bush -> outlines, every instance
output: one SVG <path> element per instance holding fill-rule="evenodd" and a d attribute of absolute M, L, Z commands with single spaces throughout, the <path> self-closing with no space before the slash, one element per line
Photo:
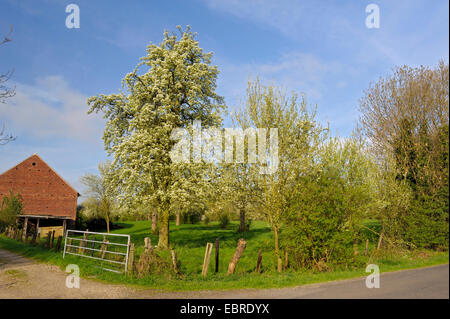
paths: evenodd
<path fill-rule="evenodd" d="M 136 275 L 139 279 L 140 278 L 151 275 L 165 275 L 169 279 L 175 275 L 176 275 L 173 268 L 171 257 L 168 252 L 155 250 L 156 249 L 151 249 L 143 252 L 141 254 L 135 265 Z M 178 268 L 180 265 L 178 262 L 177 264 Z"/>
<path fill-rule="evenodd" d="M 197 210 L 190 210 L 188 211 L 182 215 L 182 219 L 184 224 L 195 224 L 200 222 L 201 220 L 202 214 L 203 213 Z"/>
<path fill-rule="evenodd" d="M 228 214 L 227 213 L 223 213 L 219 215 L 219 227 L 222 229 L 226 229 L 228 226 L 230 222 L 230 219 Z"/>
<path fill-rule="evenodd" d="M 420 197 L 414 201 L 406 220 L 406 224 L 405 239 L 409 242 L 413 243 L 416 247 L 436 249 L 448 249 L 449 239 L 449 213 L 448 198 L 444 199 L 444 201 L 428 200 Z"/>
<path fill-rule="evenodd" d="M 297 190 L 284 219 L 284 228 L 281 234 L 282 244 L 288 251 L 292 260 L 291 265 L 298 268 L 315 268 L 319 270 L 323 270 L 340 265 L 358 265 L 360 261 L 354 256 L 354 243 L 358 236 L 358 231 L 364 216 L 372 208 L 373 192 L 372 179 L 374 175 L 370 173 L 371 163 L 354 140 L 342 143 L 331 143 L 325 146 L 318 165 L 298 179 Z"/>
<path fill-rule="evenodd" d="M 282 242 L 288 251 L 292 260 L 291 265 L 295 268 L 318 268 L 319 270 L 326 269 L 331 265 L 346 264 L 352 263 L 353 251 L 353 244 L 356 234 L 345 213 L 345 206 L 342 205 L 344 200 L 341 192 L 337 191 L 330 185 L 323 181 L 323 185 L 310 185 L 308 189 L 304 188 L 296 203 L 287 216 L 284 230 L 282 234 Z"/>
<path fill-rule="evenodd" d="M 10 192 L 9 196 L 5 196 L 2 201 L 0 208 L 0 232 L 3 232 L 9 225 L 14 225 L 16 221 L 16 217 L 22 213 L 23 207 L 22 198 L 20 194 L 16 195 Z"/>

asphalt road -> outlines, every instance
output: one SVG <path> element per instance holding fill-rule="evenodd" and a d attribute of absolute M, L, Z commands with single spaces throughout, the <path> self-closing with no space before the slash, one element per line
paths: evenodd
<path fill-rule="evenodd" d="M 225 293 L 218 298 L 279 298 L 298 299 L 302 298 L 311 299 L 404 299 L 449 299 L 449 264 L 444 265 L 386 273 L 380 275 L 380 288 L 367 288 L 365 282 L 366 278 L 361 278 L 317 284 L 288 288 L 253 291 L 247 291 L 244 295 L 241 290 L 231 294 Z"/>
<path fill-rule="evenodd" d="M 449 264 L 409 270 L 384 273 L 380 274 L 380 288 L 366 288 L 366 277 L 339 281 L 286 288 L 274 289 L 250 289 L 229 291 L 199 292 L 173 294 L 171 298 L 202 298 L 257 299 L 261 298 L 282 299 L 449 299 Z"/>

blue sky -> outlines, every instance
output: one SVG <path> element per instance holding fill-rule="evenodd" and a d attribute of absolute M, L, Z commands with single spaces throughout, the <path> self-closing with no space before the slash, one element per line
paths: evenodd
<path fill-rule="evenodd" d="M 107 159 L 101 138 L 104 122 L 99 116 L 87 115 L 86 98 L 93 95 L 114 93 L 119 90 L 122 78 L 135 67 L 149 42 L 160 43 L 164 29 L 174 31 L 177 25 L 190 25 L 197 34 L 200 45 L 207 52 L 214 51 L 213 63 L 219 66 L 218 93 L 224 96 L 231 109 L 244 95 L 248 78 L 257 76 L 305 95 L 310 105 L 317 105 L 319 119 L 323 122 L 329 121 L 332 131 L 342 136 L 348 136 L 356 124 L 358 100 L 370 83 L 387 74 L 397 65 L 436 65 L 440 58 L 448 63 L 449 51 L 449 4 L 448 0 L 366 1 L 357 0 L 339 1 L 200 0 L 188 1 L 57 1 L 16 1 L 0 0 L 0 34 L 5 34 L 13 25 L 12 42 L 0 47 L 0 73 L 15 67 L 11 84 L 16 86 L 17 95 L 0 106 L 0 121 L 17 137 L 15 141 L 0 147 L 0 172 L 7 169 L 36 152 L 77 189 L 83 192 L 78 178 L 87 172 L 96 172 L 97 164 Z M 372 2 L 380 7 L 380 29 L 368 29 L 365 24 L 366 14 L 365 9 Z M 80 29 L 68 29 L 65 25 L 67 14 L 64 9 L 72 2 L 80 7 Z"/>

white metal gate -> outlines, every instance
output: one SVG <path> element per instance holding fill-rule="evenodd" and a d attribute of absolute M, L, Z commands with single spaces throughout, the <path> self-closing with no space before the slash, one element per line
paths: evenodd
<path fill-rule="evenodd" d="M 74 230 L 67 230 L 66 232 L 63 256 L 64 259 L 66 254 L 89 258 L 114 265 L 120 268 L 124 267 L 124 271 L 126 272 L 128 268 L 128 262 L 130 242 L 130 235 L 120 234 L 115 234 L 95 232 Z M 102 267 L 104 270 L 121 273 L 121 270 Z M 84 253 L 88 250 L 88 254 Z M 116 238 L 116 241 L 111 240 Z"/>

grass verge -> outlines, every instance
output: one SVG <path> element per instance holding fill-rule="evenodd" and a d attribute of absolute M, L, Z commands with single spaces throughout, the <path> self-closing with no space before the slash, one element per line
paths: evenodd
<path fill-rule="evenodd" d="M 171 242 L 180 260 L 183 277 L 172 277 L 153 275 L 138 278 L 104 271 L 93 261 L 69 255 L 62 259 L 62 252 L 57 253 L 40 246 L 34 246 L 13 240 L 0 235 L 0 248 L 15 252 L 40 262 L 54 264 L 64 270 L 68 264 L 77 264 L 80 268 L 80 272 L 82 277 L 110 283 L 131 285 L 137 288 L 150 288 L 165 291 L 180 291 L 213 290 L 250 288 L 279 288 L 366 276 L 365 267 L 349 269 L 338 269 L 326 272 L 300 271 L 295 272 L 289 270 L 280 274 L 274 271 L 275 267 L 274 260 L 271 250 L 271 233 L 266 224 L 257 222 L 252 225 L 252 231 L 244 234 L 237 233 L 233 224 L 229 229 L 222 230 L 216 225 L 189 225 L 171 226 Z M 370 263 L 377 264 L 382 272 L 388 272 L 444 264 L 449 262 L 449 252 L 439 252 L 424 250 L 418 250 L 392 254 L 386 253 L 371 259 Z M 201 276 L 203 257 L 206 242 L 214 242 L 215 238 L 219 238 L 221 244 L 220 257 L 220 272 L 216 274 L 213 270 L 214 263 L 212 260 L 207 279 Z M 144 237 L 148 236 L 149 222 L 127 222 L 120 225 L 124 228 L 113 232 L 130 234 L 133 242 L 136 243 L 138 255 L 143 248 Z M 234 251 L 239 237 L 244 237 L 248 242 L 248 246 L 242 258 L 239 262 L 236 273 L 229 276 L 225 274 L 228 263 Z M 259 274 L 254 273 L 257 251 L 263 248 L 263 273 Z M 156 243 L 157 237 L 151 235 L 152 243 Z"/>

